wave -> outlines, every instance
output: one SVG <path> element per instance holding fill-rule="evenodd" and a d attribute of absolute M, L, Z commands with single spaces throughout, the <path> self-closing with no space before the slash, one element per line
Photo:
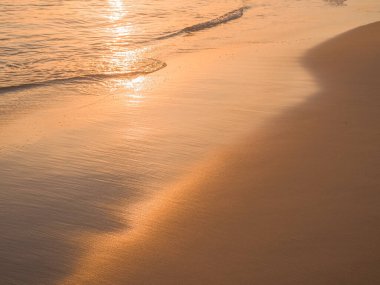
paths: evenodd
<path fill-rule="evenodd" d="M 250 8 L 249 6 L 245 6 L 238 9 L 233 10 L 223 15 L 211 20 L 193 25 L 188 27 L 186 27 L 178 31 L 156 38 L 156 40 L 162 40 L 170 38 L 184 34 L 189 33 L 195 32 L 211 28 L 228 22 L 239 18 L 243 16 L 245 11 L 246 10 Z"/>
<path fill-rule="evenodd" d="M 24 82 L 13 85 L 5 86 L 0 86 L 0 95 L 5 93 L 14 92 L 22 90 L 59 84 L 71 83 L 81 81 L 90 81 L 99 80 L 107 78 L 127 78 L 152 73 L 166 67 L 166 63 L 155 59 L 143 59 L 142 63 L 148 63 L 126 72 L 116 72 L 110 73 L 106 72 L 102 72 L 91 74 L 82 74 L 61 78 L 55 78 L 33 82 Z M 245 6 L 231 11 L 223 15 L 208 21 L 189 26 L 175 32 L 158 37 L 152 40 L 162 40 L 188 33 L 191 33 L 211 28 L 228 22 L 239 18 L 243 16 L 245 11 L 251 7 L 248 6 Z"/>
<path fill-rule="evenodd" d="M 57 84 L 71 83 L 81 81 L 92 81 L 104 79 L 109 78 L 117 79 L 118 78 L 131 78 L 152 73 L 162 69 L 167 66 L 166 63 L 156 59 L 145 59 L 144 61 L 149 63 L 145 65 L 139 70 L 130 71 L 126 72 L 106 73 L 101 73 L 87 74 L 75 76 L 64 78 L 58 78 L 35 82 L 26 83 L 22 83 L 17 85 L 13 85 L 0 87 L 0 95 L 5 93 L 14 92 L 22 90 L 40 87 L 49 86 Z"/>

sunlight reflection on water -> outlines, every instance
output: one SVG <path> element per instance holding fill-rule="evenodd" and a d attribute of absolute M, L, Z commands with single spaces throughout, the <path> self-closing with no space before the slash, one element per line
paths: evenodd
<path fill-rule="evenodd" d="M 127 15 L 127 12 L 124 7 L 124 1 L 122 0 L 108 0 L 108 2 L 110 6 L 111 13 L 112 14 L 108 15 L 108 19 L 109 19 L 114 22 L 115 21 L 117 21 L 123 18 Z"/>

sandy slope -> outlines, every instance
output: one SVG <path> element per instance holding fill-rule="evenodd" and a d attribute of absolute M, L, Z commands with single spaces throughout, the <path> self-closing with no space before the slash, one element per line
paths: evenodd
<path fill-rule="evenodd" d="M 377 284 L 380 277 L 380 246 L 378 241 L 380 234 L 379 190 L 380 138 L 379 96 L 380 92 L 380 22 L 358 28 L 332 39 L 310 51 L 304 59 L 306 65 L 319 81 L 322 90 L 305 103 L 270 122 L 263 131 L 254 135 L 251 140 L 227 152 L 173 188 L 157 203 L 149 216 L 144 218 L 134 232 L 107 242 L 95 254 L 88 257 L 73 276 L 63 283 L 68 284 L 296 284 Z"/>

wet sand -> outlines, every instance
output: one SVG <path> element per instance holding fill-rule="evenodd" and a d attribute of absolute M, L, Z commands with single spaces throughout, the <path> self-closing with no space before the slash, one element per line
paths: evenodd
<path fill-rule="evenodd" d="M 211 158 L 152 202 L 150 210 L 136 221 L 136 226 L 125 234 L 106 236 L 98 240 L 91 254 L 80 261 L 72 276 L 64 280 L 63 284 L 314 284 L 377 284 L 380 277 L 380 247 L 378 241 L 380 234 L 380 214 L 378 210 L 380 201 L 378 172 L 380 168 L 380 127 L 379 106 L 380 83 L 378 79 L 380 72 L 380 22 L 357 28 L 334 38 L 309 51 L 303 59 L 305 65 L 319 83 L 320 91 L 306 101 L 272 120 L 243 143 L 227 149 Z"/>

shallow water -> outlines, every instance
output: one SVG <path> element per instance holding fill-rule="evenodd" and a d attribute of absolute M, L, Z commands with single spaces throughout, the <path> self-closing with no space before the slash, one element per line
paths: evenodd
<path fill-rule="evenodd" d="M 1 44 L 0 49 L 0 87 L 12 86 L 49 81 L 65 78 L 75 78 L 87 75 L 112 74 L 125 74 L 131 72 L 145 71 L 143 59 L 139 56 L 140 50 L 155 44 L 156 40 L 179 31 L 188 26 L 194 25 L 217 17 L 234 9 L 240 8 L 242 4 L 241 0 L 207 1 L 156 1 L 146 0 L 142 1 L 102 0 L 49 1 L 37 0 L 12 1 L 4 0 L 0 6 L 0 20 L 1 24 L 0 33 Z"/>
<path fill-rule="evenodd" d="M 265 49 L 298 50 L 307 39 L 307 29 L 330 27 L 332 18 L 344 26 L 348 18 L 377 18 L 380 10 L 372 10 L 377 1 L 353 2 L 354 7 L 340 1 L 202 1 L 161 1 L 93 0 L 58 1 L 26 0 L 14 1 L 2 0 L 0 7 L 0 124 L 0 284 L 52 284 L 70 274 L 78 257 L 87 251 L 91 244 L 78 243 L 84 236 L 115 232 L 130 227 L 128 206 L 155 193 L 182 174 L 192 164 L 206 157 L 209 152 L 232 142 L 240 135 L 247 133 L 253 125 L 280 111 L 281 105 L 290 106 L 302 100 L 305 90 L 310 90 L 314 83 L 298 66 L 297 59 L 286 55 L 273 57 L 265 53 Z M 208 58 L 220 49 L 241 44 L 250 50 L 248 59 L 235 56 L 233 48 L 221 69 L 206 66 Z M 251 6 L 243 15 L 215 26 L 214 19 L 245 6 Z M 181 53 L 200 53 L 175 67 L 167 65 Z M 325 22 L 317 13 L 307 14 L 312 8 L 325 13 Z M 158 76 L 141 76 L 159 70 Z M 302 22 L 309 23 L 304 30 L 298 28 Z M 291 27 L 284 32 L 284 23 Z"/>

